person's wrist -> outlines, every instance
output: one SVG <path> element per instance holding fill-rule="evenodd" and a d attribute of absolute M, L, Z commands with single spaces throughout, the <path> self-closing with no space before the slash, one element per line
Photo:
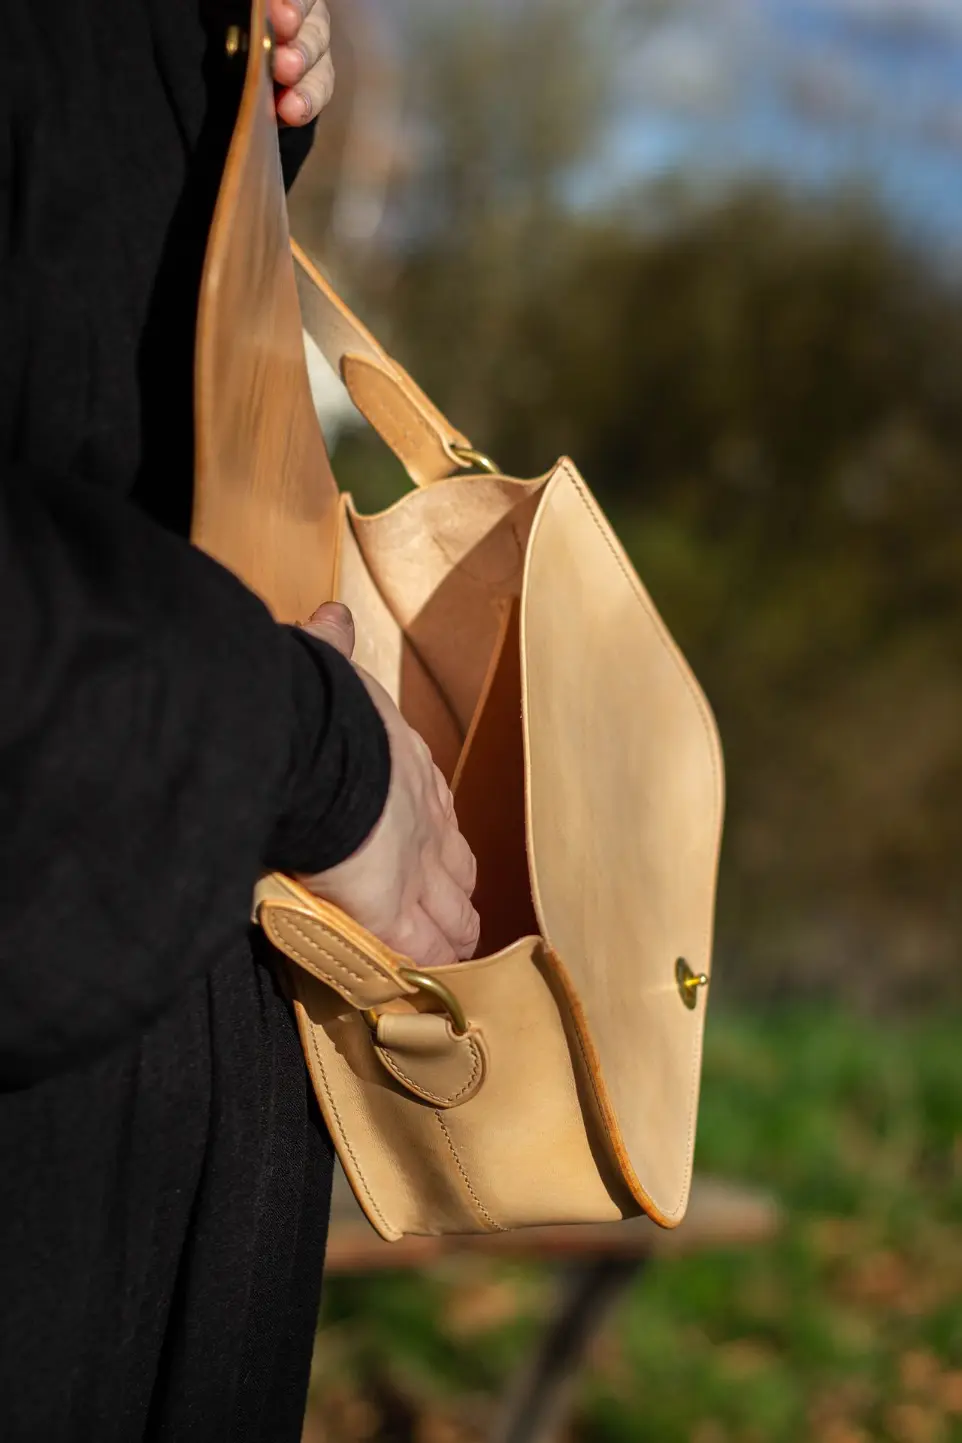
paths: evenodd
<path fill-rule="evenodd" d="M 290 652 L 292 722 L 290 756 L 282 784 L 279 814 L 265 850 L 264 862 L 269 868 L 300 873 L 321 872 L 347 859 L 365 842 L 382 815 L 390 784 L 391 756 L 387 732 L 380 714 L 351 662 L 327 643 L 295 627 L 285 628 Z"/>

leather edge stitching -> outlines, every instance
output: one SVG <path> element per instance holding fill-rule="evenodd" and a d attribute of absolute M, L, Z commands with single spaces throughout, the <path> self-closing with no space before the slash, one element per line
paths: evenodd
<path fill-rule="evenodd" d="M 390 1226 L 376 1202 L 353 1149 L 347 1136 L 338 1110 L 317 1043 L 316 1026 L 311 1020 L 300 994 L 300 989 L 295 979 L 294 984 L 297 1000 L 304 1013 L 308 1033 L 310 1037 L 311 1048 L 320 1075 L 325 1096 L 336 1124 L 340 1141 L 350 1158 L 371 1210 L 378 1219 L 385 1233 L 395 1237 L 399 1236 L 399 1230 Z"/>
<path fill-rule="evenodd" d="M 348 1001 L 359 1010 L 368 1005 L 365 999 L 357 997 L 356 990 L 348 985 L 342 978 L 325 973 L 315 960 L 301 951 L 292 943 L 285 938 L 274 943 L 287 955 L 297 962 L 312 975 L 343 994 Z M 314 948 L 335 967 L 343 966 L 336 957 L 303 932 L 298 933 Z M 367 979 L 359 976 L 345 967 L 349 975 L 355 977 L 363 985 Z M 273 942 L 275 938 L 268 932 L 269 939 Z"/>
<path fill-rule="evenodd" d="M 326 949 L 292 919 L 292 915 L 303 918 L 352 955 L 359 963 L 373 972 L 378 980 L 398 984 L 399 994 L 412 991 L 401 978 L 392 976 L 384 965 L 366 955 L 358 946 L 342 936 L 319 916 L 298 910 L 283 908 L 283 904 L 273 904 L 282 907 L 290 927 L 310 945 L 314 946 L 357 980 L 363 983 L 372 980 L 368 977 L 354 972 Z"/>
<path fill-rule="evenodd" d="M 643 593 L 643 585 L 613 543 L 588 499 L 588 488 L 569 458 L 559 460 L 555 475 L 561 472 L 570 483 L 631 591 L 636 603 L 644 613 L 695 703 L 709 746 L 714 784 L 714 804 L 716 843 L 716 869 L 722 819 L 723 782 L 719 774 L 719 747 L 716 727 L 707 702 L 653 604 Z M 700 1033 L 693 1060 L 688 1095 L 687 1162 L 677 1200 L 671 1209 L 660 1209 L 640 1183 L 623 1142 L 620 1125 L 608 1098 L 602 1074 L 601 1079 L 604 1097 L 599 1092 L 592 1075 L 592 1088 L 601 1108 L 601 1117 L 605 1130 L 616 1149 L 624 1154 L 633 1183 L 631 1189 L 646 1208 L 652 1208 L 669 1226 L 680 1220 L 679 1214 L 690 1186 L 693 1172 L 694 1132 L 702 1042 Z M 704 930 L 703 941 L 706 957 L 711 952 L 711 929 L 709 921 Z M 577 1019 L 573 1019 L 584 1059 L 587 1064 Z M 546 950 L 560 960 L 546 944 Z"/>
<path fill-rule="evenodd" d="M 562 463 L 562 469 L 571 482 L 584 507 L 635 595 L 638 603 L 648 616 L 663 647 L 668 654 L 697 707 L 709 746 L 715 790 L 716 835 L 720 838 L 721 818 L 720 799 L 722 784 L 719 774 L 718 742 L 716 726 L 708 713 L 708 704 L 700 688 L 696 686 L 686 664 L 681 665 L 676 644 L 666 635 L 664 623 L 655 610 L 636 589 L 637 578 L 632 575 L 587 498 L 585 484 L 571 465 Z M 690 1186 L 693 1172 L 695 1120 L 702 1045 L 700 1033 L 691 1070 L 688 1104 L 687 1162 L 678 1198 L 672 1209 L 665 1211 L 664 1217 L 674 1219 L 678 1215 Z M 710 924 L 706 924 L 702 942 L 706 956 L 710 955 L 712 938 Z M 702 1017 L 701 1032 L 705 1026 Z"/>
<path fill-rule="evenodd" d="M 389 1048 L 381 1044 L 376 1044 L 376 1049 L 384 1064 L 392 1074 L 415 1090 L 419 1096 L 438 1105 L 453 1106 L 471 1090 L 482 1068 L 483 1060 L 480 1051 L 473 1038 L 467 1036 L 473 1059 L 473 1066 L 471 1074 L 466 1083 L 455 1093 L 446 1097 L 429 1092 L 415 1079 L 404 1073 L 395 1061 Z"/>
<path fill-rule="evenodd" d="M 328 949 L 324 947 L 303 928 L 294 921 L 289 915 L 285 920 L 287 926 L 309 946 L 314 948 L 330 961 L 334 963 L 351 977 L 362 985 L 371 979 L 355 971 L 335 957 Z"/>
<path fill-rule="evenodd" d="M 461 1176 L 479 1215 L 492 1231 L 499 1232 L 508 1230 L 502 1225 L 497 1223 L 481 1202 L 471 1183 L 443 1117 L 439 1112 L 434 1114 Z"/>

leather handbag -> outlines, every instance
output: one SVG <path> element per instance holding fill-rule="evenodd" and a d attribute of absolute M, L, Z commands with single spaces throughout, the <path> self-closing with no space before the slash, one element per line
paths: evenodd
<path fill-rule="evenodd" d="M 583 479 L 567 458 L 533 481 L 506 476 L 451 425 L 346 307 L 288 236 L 262 0 L 255 0 L 249 31 L 230 30 L 227 47 L 244 70 L 243 95 L 210 236 L 199 311 L 196 357 L 196 484 L 193 540 L 244 578 L 282 621 L 304 620 L 324 599 L 343 599 L 356 615 L 356 659 L 382 682 L 426 740 L 453 790 L 460 824 L 477 857 L 481 944 L 475 960 L 422 972 L 289 877 L 267 875 L 257 887 L 253 915 L 285 960 L 304 1050 L 322 1112 L 360 1204 L 380 1235 L 487 1232 L 538 1224 L 613 1220 L 644 1212 L 668 1228 L 684 1216 L 690 1186 L 723 800 L 723 767 L 714 719 L 702 692 Z M 415 487 L 387 511 L 365 516 L 337 489 L 309 393 L 302 327 L 313 336 L 357 406 L 405 467 Z"/>

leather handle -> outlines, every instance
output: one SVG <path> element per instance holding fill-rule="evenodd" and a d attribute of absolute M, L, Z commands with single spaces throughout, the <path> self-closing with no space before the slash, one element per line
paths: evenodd
<path fill-rule="evenodd" d="M 363 1012 L 436 985 L 422 973 L 403 971 L 406 961 L 353 921 L 339 909 L 313 896 L 290 877 L 275 872 L 262 877 L 255 889 L 253 915 L 272 944 L 288 958 L 337 993 L 353 1007 Z M 482 1086 L 489 1064 L 482 1033 L 461 1017 L 461 1027 L 455 1031 L 450 1008 L 447 1017 L 434 1012 L 384 1013 L 372 1017 L 374 1055 L 399 1086 L 422 1102 L 444 1109 L 457 1107 L 473 1098 Z M 461 1007 L 443 984 L 440 989 L 458 1015 Z"/>
<path fill-rule="evenodd" d="M 303 326 L 334 371 L 341 377 L 355 406 L 390 447 L 416 485 L 427 485 L 465 470 L 466 463 L 456 450 L 471 451 L 470 441 L 446 419 L 409 375 L 385 350 L 352 312 L 293 240 L 291 245 Z"/>
<path fill-rule="evenodd" d="M 292 879 L 276 872 L 262 877 L 254 890 L 253 917 L 277 949 L 339 994 L 348 1003 L 362 1012 L 419 990 L 401 974 L 405 961 L 337 908 L 317 898 Z"/>

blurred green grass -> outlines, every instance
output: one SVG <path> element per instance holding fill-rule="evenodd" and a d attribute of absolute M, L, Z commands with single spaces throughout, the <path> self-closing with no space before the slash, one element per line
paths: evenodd
<path fill-rule="evenodd" d="M 903 1022 L 796 1008 L 767 1015 L 713 1015 L 708 1030 L 697 1162 L 702 1171 L 758 1185 L 776 1194 L 787 1214 L 782 1235 L 766 1247 L 661 1261 L 637 1284 L 601 1342 L 585 1376 L 571 1438 L 581 1443 L 949 1443 L 962 1439 L 962 1022 L 956 1015 Z M 314 1406 L 332 1442 L 367 1438 L 447 1443 L 480 1439 L 490 1406 L 550 1305 L 550 1275 L 540 1267 L 499 1266 L 473 1261 L 435 1268 L 423 1275 L 331 1280 L 326 1289 L 314 1382 Z"/>

